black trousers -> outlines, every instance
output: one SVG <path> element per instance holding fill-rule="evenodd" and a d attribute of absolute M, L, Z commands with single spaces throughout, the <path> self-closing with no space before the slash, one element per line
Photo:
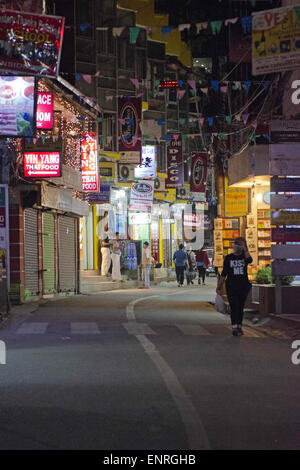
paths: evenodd
<path fill-rule="evenodd" d="M 206 268 L 205 268 L 202 266 L 198 266 L 198 280 L 200 284 L 200 278 L 202 278 L 202 283 L 206 282 L 205 281 L 206 272 Z"/>
<path fill-rule="evenodd" d="M 234 325 L 242 325 L 244 312 L 244 308 L 247 297 L 251 287 L 245 289 L 243 288 L 239 290 L 227 290 L 227 295 L 230 307 L 231 313 L 231 324 Z"/>
<path fill-rule="evenodd" d="M 177 282 L 181 285 L 185 284 L 184 283 L 184 273 L 185 267 L 183 266 L 176 266 L 176 270 Z"/>

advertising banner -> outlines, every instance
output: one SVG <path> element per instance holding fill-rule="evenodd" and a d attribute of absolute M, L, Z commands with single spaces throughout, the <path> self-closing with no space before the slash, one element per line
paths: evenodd
<path fill-rule="evenodd" d="M 138 182 L 133 184 L 131 188 L 130 201 L 129 210 L 136 210 L 148 212 L 152 211 L 153 202 L 154 188 L 154 181 L 142 180 Z"/>
<path fill-rule="evenodd" d="M 109 185 L 104 185 L 100 184 L 100 189 L 99 193 L 91 193 L 87 194 L 87 198 L 88 202 L 94 204 L 109 203 L 110 201 L 110 189 L 111 189 Z"/>
<path fill-rule="evenodd" d="M 274 209 L 300 209 L 300 194 L 271 194 L 271 207 Z"/>
<path fill-rule="evenodd" d="M 184 186 L 184 170 L 183 166 L 182 143 L 182 138 L 181 134 L 171 134 L 171 139 L 167 146 L 167 178 L 165 184 L 166 189 L 173 188 L 179 188 Z"/>
<path fill-rule="evenodd" d="M 24 176 L 27 177 L 43 178 L 52 177 L 61 177 L 61 171 L 60 152 L 24 152 Z"/>
<path fill-rule="evenodd" d="M 141 161 L 142 143 L 140 125 L 142 114 L 142 103 L 141 98 L 131 97 L 133 98 L 119 97 L 118 100 L 119 117 L 118 121 L 119 137 L 119 147 L 120 159 L 119 163 L 140 165 Z"/>
<path fill-rule="evenodd" d="M 252 75 L 258 75 L 293 70 L 300 66 L 300 11 L 299 6 L 292 6 L 262 11 L 253 13 L 252 30 Z"/>
<path fill-rule="evenodd" d="M 37 129 L 50 130 L 53 126 L 53 94 L 49 92 L 39 92 L 37 95 L 36 119 L 36 125 Z"/>
<path fill-rule="evenodd" d="M 289 178 L 275 176 L 271 178 L 271 192 L 300 192 L 300 178 Z"/>
<path fill-rule="evenodd" d="M 206 193 L 207 164 L 208 160 L 208 155 L 205 151 L 200 153 L 192 153 L 191 171 L 190 184 L 190 191 L 195 192 Z"/>
<path fill-rule="evenodd" d="M 293 242 L 300 242 L 300 228 L 273 228 L 271 231 L 271 241 L 274 242 L 280 243 Z"/>
<path fill-rule="evenodd" d="M 35 75 L 41 75 L 52 78 L 57 76 L 59 71 L 59 63 L 62 44 L 64 25 L 64 18 L 61 17 L 40 15 L 23 11 L 5 10 L 0 10 L 0 69 L 6 71 L 24 73 Z"/>
<path fill-rule="evenodd" d="M 142 157 L 141 164 L 135 167 L 134 172 L 134 177 L 138 179 L 149 178 L 156 178 L 156 155 L 157 151 L 156 150 L 156 146 L 147 145 L 142 147 Z"/>
<path fill-rule="evenodd" d="M 300 143 L 300 121 L 294 120 L 277 120 L 275 121 L 271 121 L 270 126 L 270 132 L 271 144 L 291 143 L 295 142 L 296 143 Z"/>
<path fill-rule="evenodd" d="M 34 107 L 35 85 L 35 81 L 34 77 L 20 77 L 16 76 L 12 77 L 6 76 L 0 76 L 0 136 L 23 137 L 32 137 L 34 134 L 35 122 Z"/>
<path fill-rule="evenodd" d="M 81 158 L 82 180 L 82 187 L 84 192 L 99 192 L 99 179 L 98 162 L 97 139 L 97 133 L 82 133 L 81 136 Z"/>
<path fill-rule="evenodd" d="M 234 217 L 247 215 L 248 211 L 248 190 L 240 188 L 234 188 L 228 187 L 228 182 L 226 177 L 225 182 L 225 217 Z"/>

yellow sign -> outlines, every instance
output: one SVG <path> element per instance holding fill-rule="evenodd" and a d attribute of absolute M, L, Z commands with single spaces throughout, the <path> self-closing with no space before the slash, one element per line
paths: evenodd
<path fill-rule="evenodd" d="M 278 72 L 289 70 L 294 70 L 300 66 L 300 11 L 299 6 L 290 6 L 286 7 L 262 11 L 253 13 L 252 26 L 252 74 L 255 75 Z"/>
<path fill-rule="evenodd" d="M 225 217 L 232 217 L 243 216 L 248 213 L 248 190 L 240 188 L 234 188 L 228 187 L 228 180 L 229 179 L 225 178 Z"/>
<path fill-rule="evenodd" d="M 115 163 L 113 162 L 100 162 L 100 179 L 104 179 L 108 178 L 111 180 L 115 180 Z"/>
<path fill-rule="evenodd" d="M 154 198 L 157 199 L 170 202 L 176 202 L 176 189 L 175 189 L 171 188 L 173 189 L 168 189 L 163 192 L 154 192 Z"/>

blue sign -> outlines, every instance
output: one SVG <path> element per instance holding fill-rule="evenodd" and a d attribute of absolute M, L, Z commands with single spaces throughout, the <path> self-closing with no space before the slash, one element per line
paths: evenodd
<path fill-rule="evenodd" d="M 101 185 L 100 183 L 100 191 L 97 193 L 90 193 L 87 195 L 89 204 L 90 203 L 98 204 L 103 203 L 109 203 L 110 201 L 110 186 L 108 185 Z"/>

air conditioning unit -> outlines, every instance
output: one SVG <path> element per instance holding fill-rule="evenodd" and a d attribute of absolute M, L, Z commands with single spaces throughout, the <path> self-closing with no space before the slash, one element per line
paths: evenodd
<path fill-rule="evenodd" d="M 154 182 L 154 191 L 157 192 L 164 192 L 165 190 L 165 178 L 163 178 L 157 177 Z"/>
<path fill-rule="evenodd" d="M 186 200 L 190 198 L 190 189 L 187 187 L 181 187 L 183 188 L 178 188 L 176 192 L 177 194 L 177 199 L 181 199 Z"/>
<path fill-rule="evenodd" d="M 134 176 L 134 170 L 135 166 L 134 165 L 130 165 L 120 164 L 118 166 L 119 174 L 119 178 L 123 180 L 125 179 L 128 181 L 134 181 L 135 177 Z"/>

